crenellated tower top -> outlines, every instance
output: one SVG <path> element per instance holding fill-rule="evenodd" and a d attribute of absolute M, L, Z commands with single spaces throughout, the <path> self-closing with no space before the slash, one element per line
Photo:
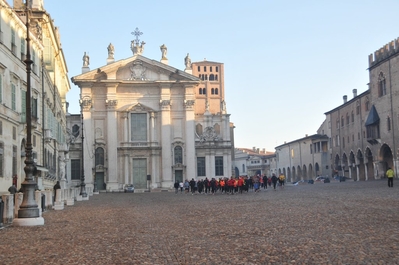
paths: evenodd
<path fill-rule="evenodd" d="M 398 38 L 394 40 L 385 45 L 378 50 L 375 51 L 374 54 L 370 54 L 369 57 L 369 68 L 370 68 L 379 63 L 392 56 L 393 55 L 399 54 L 399 38 Z"/>

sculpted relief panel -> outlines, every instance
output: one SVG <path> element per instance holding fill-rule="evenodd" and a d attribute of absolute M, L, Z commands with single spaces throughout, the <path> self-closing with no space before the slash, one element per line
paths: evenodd
<path fill-rule="evenodd" d="M 131 62 L 125 66 L 119 69 L 116 74 L 116 79 L 121 80 L 145 81 L 155 81 L 159 80 L 161 81 L 165 81 L 169 80 L 169 75 L 162 69 L 158 69 L 152 66 L 147 64 L 140 60 L 136 60 Z"/>

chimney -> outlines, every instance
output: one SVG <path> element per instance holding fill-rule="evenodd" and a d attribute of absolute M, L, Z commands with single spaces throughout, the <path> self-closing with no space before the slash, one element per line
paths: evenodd
<path fill-rule="evenodd" d="M 253 147 L 253 152 L 256 152 L 256 147 Z"/>
<path fill-rule="evenodd" d="M 258 147 L 256 151 L 258 154 L 260 153 L 260 149 Z"/>
<path fill-rule="evenodd" d="M 343 99 L 344 104 L 347 103 L 347 95 L 345 95 L 344 94 Z"/>
<path fill-rule="evenodd" d="M 354 98 L 357 97 L 357 89 L 353 89 L 353 96 Z"/>

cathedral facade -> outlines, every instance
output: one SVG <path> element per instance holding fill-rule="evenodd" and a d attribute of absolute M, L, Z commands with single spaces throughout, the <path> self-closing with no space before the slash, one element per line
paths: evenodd
<path fill-rule="evenodd" d="M 68 122 L 69 129 L 76 132 L 76 145 L 83 140 L 83 159 L 80 152 L 70 153 L 70 173 L 71 183 L 80 181 L 78 176 L 79 168 L 83 164 L 85 180 L 89 191 L 96 183 L 97 189 L 121 190 L 125 184 L 134 184 L 136 191 L 162 190 L 171 188 L 174 182 L 188 179 L 230 177 L 232 167 L 231 156 L 233 148 L 231 134 L 230 115 L 226 113 L 226 105 L 224 99 L 223 64 L 205 61 L 192 64 L 188 54 L 185 59 L 185 70 L 180 70 L 168 65 L 167 48 L 164 44 L 160 48 L 162 55 L 160 62 L 143 56 L 144 44 L 137 40 L 132 42 L 133 57 L 115 61 L 113 44 L 108 47 L 108 57 L 106 65 L 90 70 L 88 58 L 83 58 L 82 74 L 72 78 L 72 82 L 80 88 L 81 93 L 80 104 L 82 112 L 83 124 L 79 123 L 75 116 L 75 122 Z M 80 138 L 82 131 L 84 138 Z"/>

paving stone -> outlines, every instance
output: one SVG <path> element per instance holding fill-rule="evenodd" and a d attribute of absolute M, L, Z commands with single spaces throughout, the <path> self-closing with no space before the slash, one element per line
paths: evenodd
<path fill-rule="evenodd" d="M 251 192 L 233 196 L 218 193 L 214 196 L 166 193 L 101 193 L 85 201 L 77 202 L 61 211 L 49 211 L 44 213 L 45 225 L 40 227 L 16 227 L 10 226 L 0 230 L 0 264 L 179 264 L 385 264 L 399 264 L 399 187 L 388 188 L 385 180 L 364 182 L 334 182 L 327 184 L 288 186 L 280 190 L 263 190 L 259 193 Z"/>

